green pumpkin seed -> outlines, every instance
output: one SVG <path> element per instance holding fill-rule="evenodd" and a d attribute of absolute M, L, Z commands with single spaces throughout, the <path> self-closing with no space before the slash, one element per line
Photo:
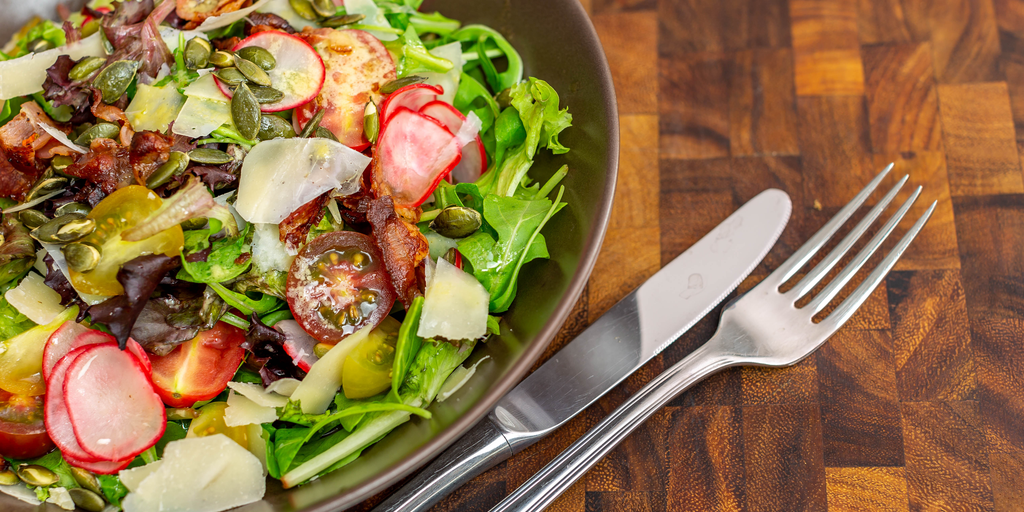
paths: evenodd
<path fill-rule="evenodd" d="M 236 55 L 257 65 L 264 70 L 269 71 L 276 67 L 276 60 L 272 54 L 264 48 L 257 46 L 248 46 L 237 51 Z"/>
<path fill-rule="evenodd" d="M 87 470 L 73 466 L 71 466 L 71 472 L 76 482 L 84 488 L 97 493 L 102 493 L 102 489 L 96 476 Z"/>
<path fill-rule="evenodd" d="M 95 268 L 100 258 L 101 254 L 99 249 L 92 245 L 83 243 L 73 242 L 61 247 L 61 251 L 64 255 L 68 265 L 71 269 L 82 273 L 91 271 Z"/>
<path fill-rule="evenodd" d="M 320 138 L 324 138 L 332 140 L 336 142 L 340 142 L 339 141 L 336 136 L 328 129 L 322 126 L 318 126 L 315 132 L 315 137 Z"/>
<path fill-rule="evenodd" d="M 68 492 L 76 506 L 90 512 L 102 512 L 106 506 L 104 499 L 97 493 L 91 490 L 80 488 L 72 488 Z"/>
<path fill-rule="evenodd" d="M 47 216 L 38 210 L 29 209 L 18 212 L 18 219 L 29 229 L 34 229 L 44 224 L 50 220 Z"/>
<path fill-rule="evenodd" d="M 357 23 L 365 19 L 365 15 L 361 14 L 346 14 L 348 15 L 334 16 L 326 19 L 321 22 L 321 26 L 329 28 L 336 28 Z"/>
<path fill-rule="evenodd" d="M 284 97 L 284 93 L 271 87 L 267 87 L 253 84 L 249 86 L 252 93 L 260 104 L 266 104 L 278 102 Z"/>
<path fill-rule="evenodd" d="M 308 138 L 315 135 L 316 128 L 318 128 L 322 120 L 325 113 L 325 109 L 320 108 L 306 124 L 299 135 L 300 138 Z"/>
<path fill-rule="evenodd" d="M 366 105 L 364 109 L 364 134 L 369 142 L 372 144 L 376 143 L 379 133 L 379 127 L 380 127 L 378 110 L 376 104 L 371 100 Z"/>
<path fill-rule="evenodd" d="M 9 470 L 5 470 L 0 472 L 0 485 L 8 486 L 17 484 L 20 481 L 14 471 Z"/>
<path fill-rule="evenodd" d="M 338 9 L 332 0 L 311 0 L 311 4 L 314 11 L 322 17 L 330 17 L 335 15 Z"/>
<path fill-rule="evenodd" d="M 275 115 L 265 115 L 261 115 L 260 130 L 257 137 L 261 140 L 269 140 L 277 138 L 291 138 L 296 136 L 291 123 Z"/>
<path fill-rule="evenodd" d="M 87 23 L 82 26 L 81 30 L 81 36 L 83 39 L 88 37 L 96 33 L 100 26 L 99 20 L 93 19 Z"/>
<path fill-rule="evenodd" d="M 311 3 L 310 0 L 289 0 L 289 3 L 292 8 L 298 15 L 307 20 L 315 21 L 319 18 Z"/>
<path fill-rule="evenodd" d="M 29 42 L 26 47 L 29 52 L 34 53 L 39 53 L 55 48 L 55 46 L 49 41 L 43 38 L 38 38 Z"/>
<path fill-rule="evenodd" d="M 101 91 L 103 101 L 108 104 L 116 102 L 127 90 L 133 79 L 140 65 L 138 61 L 123 60 L 114 62 L 105 68 L 94 79 L 93 84 Z"/>
<path fill-rule="evenodd" d="M 170 181 L 170 179 L 183 173 L 188 165 L 190 160 L 188 155 L 184 153 L 176 151 L 172 151 L 169 156 L 168 160 L 163 164 L 147 179 L 146 186 L 152 190 Z"/>
<path fill-rule="evenodd" d="M 68 185 L 69 179 L 61 176 L 55 176 L 51 175 L 40 180 L 29 190 L 25 197 L 26 202 L 56 191 Z"/>
<path fill-rule="evenodd" d="M 236 68 L 250 81 L 256 84 L 269 87 L 271 84 L 271 80 L 268 74 L 259 66 L 254 63 L 236 55 L 234 60 Z"/>
<path fill-rule="evenodd" d="M 75 162 L 72 157 L 63 155 L 55 155 L 51 161 L 51 166 L 54 170 L 59 171 L 63 170 Z"/>
<path fill-rule="evenodd" d="M 48 243 L 61 243 L 62 241 L 57 236 L 58 229 L 71 222 L 85 219 L 85 215 L 73 213 L 57 217 L 37 227 L 30 231 L 30 236 L 41 242 Z"/>
<path fill-rule="evenodd" d="M 17 476 L 24 482 L 29 485 L 40 487 L 45 487 L 58 482 L 59 478 L 54 472 L 42 466 L 36 465 L 22 465 L 18 467 Z"/>
<path fill-rule="evenodd" d="M 77 214 L 87 215 L 91 209 L 88 205 L 76 202 L 70 202 L 61 206 L 55 210 L 55 215 L 57 217 L 73 213 L 79 213 Z"/>
<path fill-rule="evenodd" d="M 115 49 L 113 45 L 109 40 L 103 30 L 99 30 L 100 37 L 104 52 L 106 55 L 110 55 L 114 53 Z"/>
<path fill-rule="evenodd" d="M 216 149 L 208 148 L 197 148 L 188 152 L 187 156 L 192 161 L 199 163 L 213 165 L 221 165 L 232 161 L 233 159 L 228 153 Z"/>
<path fill-rule="evenodd" d="M 81 146 L 89 147 L 94 139 L 102 138 L 115 139 L 118 137 L 121 128 L 117 125 L 112 123 L 98 123 L 81 134 L 74 142 Z"/>
<path fill-rule="evenodd" d="M 261 113 L 259 103 L 249 88 L 243 83 L 236 88 L 230 103 L 233 123 L 240 134 L 247 139 L 255 139 L 258 135 L 261 124 Z"/>
<path fill-rule="evenodd" d="M 380 89 L 381 94 L 386 95 L 391 94 L 404 87 L 426 81 L 426 77 L 415 75 L 411 75 L 405 77 L 389 81 L 383 85 Z"/>
<path fill-rule="evenodd" d="M 85 80 L 101 68 L 106 62 L 106 58 L 97 56 L 95 57 L 87 57 L 75 65 L 69 72 L 69 78 L 73 80 Z"/>
<path fill-rule="evenodd" d="M 90 219 L 79 219 L 72 220 L 59 227 L 55 234 L 55 238 L 60 242 L 70 242 L 79 240 L 91 234 L 95 229 L 96 225 L 94 220 Z"/>
<path fill-rule="evenodd" d="M 430 228 L 441 235 L 450 238 L 463 238 L 477 231 L 482 226 L 482 218 L 479 212 L 470 208 L 455 206 L 449 206 L 443 210 L 430 224 Z"/>
<path fill-rule="evenodd" d="M 184 62 L 187 68 L 194 70 L 207 67 L 213 49 L 209 42 L 199 36 L 193 38 L 187 43 L 183 53 Z"/>
<path fill-rule="evenodd" d="M 220 80 L 231 86 L 235 86 L 246 82 L 249 80 L 236 68 L 230 67 L 228 68 L 223 68 L 213 73 Z"/>
<path fill-rule="evenodd" d="M 215 51 L 209 56 L 208 63 L 219 68 L 224 68 L 234 66 L 234 56 L 229 52 L 218 50 Z"/>

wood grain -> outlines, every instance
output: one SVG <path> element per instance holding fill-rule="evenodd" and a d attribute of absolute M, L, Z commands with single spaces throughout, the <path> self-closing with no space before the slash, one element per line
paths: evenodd
<path fill-rule="evenodd" d="M 895 512 L 908 510 L 907 488 L 904 467 L 841 467 L 839 468 L 826 468 L 826 483 L 828 498 L 828 511 L 833 512 L 857 512 L 869 510 L 879 512 L 891 511 Z"/>

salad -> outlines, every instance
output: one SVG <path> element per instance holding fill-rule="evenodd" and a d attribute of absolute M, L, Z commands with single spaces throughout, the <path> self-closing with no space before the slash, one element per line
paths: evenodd
<path fill-rule="evenodd" d="M 61 11 L 62 23 L 33 19 L 0 53 L 0 490 L 33 503 L 46 500 L 66 508 L 216 512 L 262 499 L 268 475 L 293 488 L 342 467 L 404 422 L 432 416 L 427 407 L 454 394 L 476 371 L 464 363 L 475 346 L 499 331 L 500 314 L 510 308 L 524 264 L 548 255 L 542 228 L 561 209 L 563 166 L 541 183 L 528 176 L 538 152 L 567 153 L 558 136 L 573 120 L 549 84 L 524 74 L 521 57 L 495 29 L 418 10 L 421 0 L 93 0 L 79 12 Z"/>

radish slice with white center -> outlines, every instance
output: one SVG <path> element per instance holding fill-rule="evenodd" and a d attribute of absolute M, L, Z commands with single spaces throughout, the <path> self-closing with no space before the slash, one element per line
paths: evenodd
<path fill-rule="evenodd" d="M 474 140 L 462 149 L 462 156 L 458 165 L 452 170 L 450 177 L 457 183 L 468 183 L 475 182 L 486 170 L 487 165 L 486 152 L 478 132 Z M 420 109 L 420 113 L 438 120 L 453 133 L 457 133 L 462 127 L 467 118 L 450 104 L 437 100 L 426 104 Z"/>
<path fill-rule="evenodd" d="M 103 460 L 115 461 L 134 456 L 154 445 L 163 434 L 166 424 L 166 416 L 162 401 L 155 391 L 142 365 L 136 357 L 111 345 L 101 344 L 87 347 L 68 367 L 63 388 L 65 400 L 75 435 L 84 451 Z"/>
<path fill-rule="evenodd" d="M 74 340 L 80 335 L 91 330 L 75 321 L 67 321 L 51 334 L 47 341 L 43 352 L 42 369 L 42 373 L 45 380 L 49 381 L 52 370 L 59 360 L 72 350 Z"/>
<path fill-rule="evenodd" d="M 276 61 L 276 66 L 267 73 L 271 80 L 271 87 L 284 93 L 284 97 L 279 101 L 260 105 L 262 112 L 276 112 L 291 109 L 308 102 L 317 96 L 323 86 L 326 75 L 323 61 L 317 52 L 303 39 L 283 32 L 273 31 L 264 31 L 253 35 L 239 42 L 232 50 L 236 52 L 241 49 L 250 46 L 260 46 L 272 54 Z M 229 87 L 218 79 L 217 84 L 221 91 L 230 98 L 233 92 Z"/>
<path fill-rule="evenodd" d="M 440 182 L 460 161 L 461 148 L 453 134 L 436 120 L 400 106 L 378 140 L 377 155 L 381 178 L 390 186 L 395 207 L 416 207 L 423 203 Z"/>
<path fill-rule="evenodd" d="M 78 442 L 71 424 L 63 392 L 63 388 L 67 369 L 74 360 L 86 350 L 83 346 L 71 351 L 60 359 L 53 368 L 47 381 L 47 391 L 44 404 L 44 422 L 48 434 L 69 462 L 73 458 L 80 463 L 89 463 L 98 462 L 102 460 L 84 451 Z"/>
<path fill-rule="evenodd" d="M 92 462 L 81 460 L 62 452 L 63 457 L 70 465 L 84 469 L 97 474 L 105 474 L 103 475 L 115 474 L 124 469 L 136 458 L 131 457 L 118 461 L 100 461 Z"/>
<path fill-rule="evenodd" d="M 308 372 L 310 368 L 318 359 L 314 352 L 314 347 L 319 342 L 311 336 L 294 320 L 283 320 L 275 324 L 274 328 L 281 332 L 286 336 L 286 340 L 283 345 L 285 351 L 292 359 L 294 364 L 304 371 Z"/>
<path fill-rule="evenodd" d="M 426 105 L 436 100 L 443 93 L 443 89 L 436 85 L 421 83 L 406 86 L 399 89 L 385 98 L 379 107 L 380 130 L 384 130 L 386 125 L 402 107 L 417 112 Z"/>

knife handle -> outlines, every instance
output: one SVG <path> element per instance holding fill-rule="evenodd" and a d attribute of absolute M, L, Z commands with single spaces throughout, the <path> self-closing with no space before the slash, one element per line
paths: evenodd
<path fill-rule="evenodd" d="M 548 506 L 577 480 L 658 410 L 693 384 L 714 373 L 735 363 L 718 348 L 716 336 L 651 381 L 596 426 L 581 437 L 495 507 L 489 512 L 537 512 Z"/>
<path fill-rule="evenodd" d="M 424 512 L 447 495 L 465 483 L 497 464 L 509 458 L 514 453 L 506 439 L 488 417 L 477 424 L 399 490 L 372 511 L 375 512 Z"/>

